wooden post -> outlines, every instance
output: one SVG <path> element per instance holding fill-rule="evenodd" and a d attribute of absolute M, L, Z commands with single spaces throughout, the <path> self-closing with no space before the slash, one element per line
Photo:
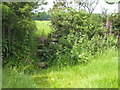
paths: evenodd
<path fill-rule="evenodd" d="M 118 3 L 118 12 L 120 16 L 120 0 Z"/>

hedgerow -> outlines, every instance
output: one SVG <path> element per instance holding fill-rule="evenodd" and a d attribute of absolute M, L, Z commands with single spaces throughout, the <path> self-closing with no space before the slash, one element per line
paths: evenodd
<path fill-rule="evenodd" d="M 102 21 L 98 23 L 98 20 L 94 18 L 94 17 L 93 13 L 92 15 L 81 10 L 82 11 L 78 11 L 71 8 L 65 8 L 61 9 L 58 9 L 58 10 L 51 13 L 51 26 L 53 30 L 53 31 L 49 36 L 49 43 L 47 42 L 46 44 L 50 46 L 46 47 L 45 48 L 45 52 L 43 52 L 44 54 L 43 53 L 44 58 L 41 59 L 47 61 L 51 64 L 49 65 L 54 65 L 58 64 L 59 66 L 70 65 L 74 65 L 87 62 L 90 58 L 89 59 L 90 55 L 95 56 L 95 53 L 101 52 L 112 47 L 116 48 L 117 46 L 117 42 L 114 36 L 113 35 L 109 35 L 108 30 L 105 26 L 104 26 Z M 53 40 L 55 39 L 56 41 Z M 102 18 L 101 16 L 100 18 Z"/>
<path fill-rule="evenodd" d="M 5 2 L 3 3 L 2 4 L 2 14 L 3 12 L 2 19 L 2 35 L 3 41 L 2 39 L 3 45 L 2 43 L 3 49 L 2 48 L 3 56 L 3 66 L 20 66 L 20 62 L 21 63 L 23 64 L 27 62 L 24 61 L 28 59 L 30 63 L 33 60 L 31 60 L 35 55 L 35 50 L 37 49 L 35 44 L 34 37 L 34 31 L 36 30 L 36 26 L 34 21 L 32 21 L 32 14 L 31 10 L 36 6 L 36 3 L 27 2 L 21 3 L 23 2 Z M 24 63 L 22 63 L 23 61 Z"/>

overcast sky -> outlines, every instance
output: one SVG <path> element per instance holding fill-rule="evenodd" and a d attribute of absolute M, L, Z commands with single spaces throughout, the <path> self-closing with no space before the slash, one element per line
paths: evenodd
<path fill-rule="evenodd" d="M 106 13 L 117 12 L 118 12 L 118 5 L 117 4 L 109 5 L 103 0 L 99 0 L 99 4 L 97 6 L 94 11 L 94 13 L 101 13 L 103 7 L 104 8 L 108 10 L 108 12 Z M 48 3 L 48 5 L 43 6 L 45 9 L 45 11 L 49 10 L 49 8 L 52 8 L 53 4 L 53 0 L 46 0 Z M 39 11 L 39 10 L 38 9 L 38 11 Z"/>

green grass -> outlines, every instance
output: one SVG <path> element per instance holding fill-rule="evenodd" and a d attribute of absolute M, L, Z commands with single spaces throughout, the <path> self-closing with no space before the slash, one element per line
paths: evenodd
<path fill-rule="evenodd" d="M 72 67 L 66 67 L 62 69 L 58 70 L 54 69 L 55 68 L 46 70 L 47 71 L 38 75 L 41 76 L 43 76 L 41 75 L 48 77 L 48 81 L 51 83 L 47 86 L 42 85 L 42 83 L 38 85 L 43 87 L 58 88 L 117 88 L 118 86 L 118 55 L 116 50 L 116 52 L 113 50 L 107 50 L 103 55 L 99 55 L 98 57 L 93 59 L 90 63 L 85 66 L 84 65 L 80 65 Z"/>
<path fill-rule="evenodd" d="M 32 79 L 32 77 L 31 79 L 29 75 L 26 75 L 22 72 L 18 72 L 18 69 L 16 68 L 4 68 L 3 70 L 2 85 L 3 88 L 35 88 L 36 87 L 36 83 L 35 85 L 34 82 Z"/>
<path fill-rule="evenodd" d="M 53 68 L 44 69 L 40 69 L 36 70 L 30 75 L 25 75 L 24 73 L 20 73 L 16 72 L 16 69 L 3 69 L 5 76 L 3 75 L 4 79 L 3 77 L 4 84 L 3 82 L 3 87 L 24 87 L 28 88 L 26 87 L 47 88 L 118 88 L 118 53 L 116 50 L 110 49 L 106 51 L 105 50 L 104 54 L 99 55 L 95 58 L 90 61 L 87 65 L 83 65 L 71 66 L 73 67 L 68 66 L 64 67 L 61 69 L 56 68 L 56 66 L 52 67 Z M 10 71 L 10 74 L 7 72 Z"/>
<path fill-rule="evenodd" d="M 48 35 L 51 31 L 51 29 L 49 25 L 50 25 L 50 21 L 35 21 L 37 28 L 37 29 L 36 33 L 37 37 L 41 37 L 42 35 L 43 30 L 44 32 L 45 37 L 46 39 Z"/>

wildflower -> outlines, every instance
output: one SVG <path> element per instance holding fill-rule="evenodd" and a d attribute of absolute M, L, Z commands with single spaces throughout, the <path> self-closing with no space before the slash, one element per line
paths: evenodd
<path fill-rule="evenodd" d="M 118 41 L 119 36 L 117 34 L 116 39 Z"/>
<path fill-rule="evenodd" d="M 106 26 L 108 29 L 110 25 L 110 22 L 108 18 L 107 17 Z"/>
<path fill-rule="evenodd" d="M 112 26 L 110 26 L 110 36 L 112 33 Z"/>
<path fill-rule="evenodd" d="M 42 33 L 42 42 L 44 43 L 45 42 L 44 31 Z"/>

